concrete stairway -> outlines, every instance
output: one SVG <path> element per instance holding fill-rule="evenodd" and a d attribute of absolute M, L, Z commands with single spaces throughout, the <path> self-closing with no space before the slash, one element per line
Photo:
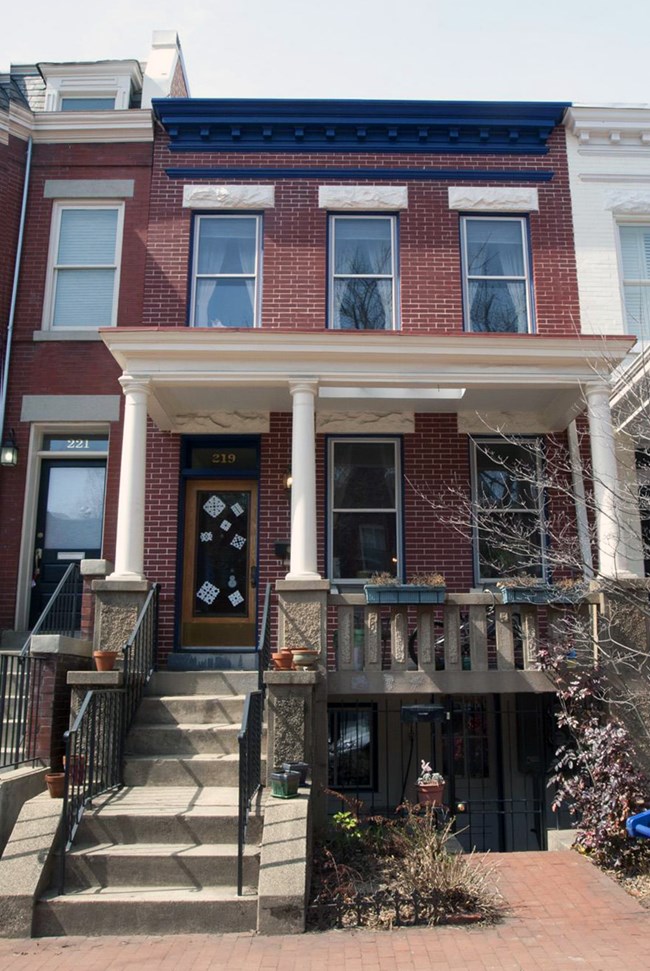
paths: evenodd
<path fill-rule="evenodd" d="M 74 847 L 68 857 L 66 895 L 48 894 L 35 905 L 34 936 L 90 934 L 142 934 L 179 933 L 255 930 L 257 914 L 257 889 L 262 821 L 259 805 L 250 819 L 244 867 L 245 896 L 236 897 L 238 781 L 237 737 L 246 692 L 256 687 L 256 674 L 222 672 L 159 672 L 155 674 L 126 742 L 125 789 L 97 800 L 93 811 L 86 810 Z"/>

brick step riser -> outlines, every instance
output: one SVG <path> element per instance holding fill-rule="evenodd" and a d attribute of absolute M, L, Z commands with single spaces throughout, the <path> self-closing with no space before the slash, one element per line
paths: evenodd
<path fill-rule="evenodd" d="M 257 898 L 253 896 L 223 901 L 170 901 L 166 902 L 141 900 L 135 906 L 133 901 L 89 901 L 69 896 L 62 900 L 40 901 L 35 906 L 33 935 L 37 937 L 60 936 L 149 935 L 213 933 L 255 931 L 257 919 Z"/>
<path fill-rule="evenodd" d="M 93 887 L 132 887 L 137 886 L 160 887 L 168 886 L 194 888 L 222 886 L 232 886 L 236 879 L 237 869 L 236 846 L 232 856 L 166 856 L 158 854 L 150 856 L 121 854 L 117 857 L 109 852 L 84 855 L 82 850 L 68 856 L 66 867 L 66 889 L 83 889 Z M 259 853 L 244 857 L 244 883 L 248 886 L 257 886 L 259 873 Z"/>
<path fill-rule="evenodd" d="M 160 671 L 153 674 L 148 686 L 147 694 L 151 696 L 196 695 L 245 695 L 249 692 L 257 689 L 258 681 L 257 672 L 184 672 Z"/>
<path fill-rule="evenodd" d="M 103 814 L 97 818 L 87 813 L 83 818 L 79 830 L 77 840 L 80 845 L 101 844 L 108 842 L 122 844 L 155 843 L 192 844 L 197 845 L 213 843 L 236 843 L 238 838 L 238 816 L 234 811 L 232 815 L 218 816 L 203 816 L 125 815 L 110 817 Z M 261 837 L 261 820 L 250 816 L 247 833 L 248 845 L 255 845 Z"/>
<path fill-rule="evenodd" d="M 238 753 L 238 726 L 227 726 L 215 730 L 210 728 L 189 730 L 171 726 L 158 728 L 152 730 L 143 725 L 132 729 L 126 740 L 126 752 L 130 755 L 168 755 L 177 756 L 198 754 L 233 755 Z"/>
<path fill-rule="evenodd" d="M 207 724 L 226 724 L 240 727 L 243 713 L 243 701 L 236 695 L 231 699 L 202 697 L 198 696 L 191 698 L 164 698 L 148 697 L 143 699 L 136 716 L 135 726 L 146 725 L 175 725 L 180 723 Z"/>
<path fill-rule="evenodd" d="M 134 760 L 127 757 L 124 764 L 124 781 L 126 786 L 185 786 L 189 787 L 238 786 L 239 780 L 239 766 L 236 760 L 225 762 L 195 762 L 185 761 L 181 758 L 170 760 L 160 760 L 154 759 Z M 262 761 L 262 778 L 266 774 L 265 760 Z"/>

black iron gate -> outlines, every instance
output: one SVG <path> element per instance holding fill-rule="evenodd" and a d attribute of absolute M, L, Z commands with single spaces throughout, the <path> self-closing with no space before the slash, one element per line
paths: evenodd
<path fill-rule="evenodd" d="M 546 849 L 551 794 L 546 786 L 554 749 L 553 694 L 506 694 L 437 696 L 429 699 L 385 696 L 373 699 L 342 699 L 329 707 L 330 786 L 361 800 L 369 813 L 392 813 L 402 800 L 417 801 L 415 783 L 422 759 L 444 775 L 446 782 L 444 800 L 449 816 L 454 817 L 456 836 L 464 849 L 500 852 Z M 404 721 L 403 707 L 415 703 L 429 702 L 445 708 L 441 719 L 427 720 Z"/>

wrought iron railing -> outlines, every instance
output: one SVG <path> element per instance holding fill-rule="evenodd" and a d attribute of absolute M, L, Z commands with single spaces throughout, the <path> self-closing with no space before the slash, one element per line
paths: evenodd
<path fill-rule="evenodd" d="M 249 817 L 254 797 L 262 786 L 262 740 L 265 692 L 264 671 L 269 668 L 271 652 L 271 583 L 266 585 L 263 611 L 257 650 L 258 674 L 258 689 L 248 694 L 245 701 L 241 729 L 238 736 L 239 758 L 238 852 L 237 883 L 238 896 L 243 894 L 243 860 Z"/>
<path fill-rule="evenodd" d="M 82 587 L 79 564 L 73 561 L 68 567 L 26 640 L 20 652 L 7 651 L 0 655 L 0 768 L 14 767 L 23 764 L 36 762 L 36 729 L 30 730 L 30 722 L 36 715 L 42 668 L 42 662 L 30 656 L 30 646 L 33 635 L 41 633 L 56 633 L 72 637 L 78 629 L 81 609 Z"/>
<path fill-rule="evenodd" d="M 258 689 L 265 693 L 264 676 L 264 672 L 270 668 L 272 647 L 271 642 L 271 623 L 272 619 L 271 604 L 271 583 L 266 586 L 261 626 L 258 641 Z"/>
<path fill-rule="evenodd" d="M 37 658 L 12 652 L 0 653 L 0 768 L 16 767 L 23 764 L 36 762 L 36 732 L 29 730 L 30 722 L 36 711 L 36 701 L 39 695 L 42 666 L 42 662 Z"/>
<path fill-rule="evenodd" d="M 140 612 L 133 631 L 123 650 L 124 666 L 123 687 L 119 689 L 93 690 L 85 696 L 73 725 L 65 735 L 66 748 L 65 765 L 65 786 L 62 816 L 63 820 L 59 861 L 59 892 L 64 894 L 66 854 L 73 842 L 85 810 L 95 797 L 123 785 L 123 755 L 125 739 L 146 685 L 155 667 L 157 635 L 159 586 L 155 584 L 150 591 Z"/>
<path fill-rule="evenodd" d="M 123 684 L 125 692 L 125 734 L 132 721 L 142 697 L 144 689 L 154 671 L 156 659 L 159 595 L 160 584 L 154 584 L 141 610 L 135 627 L 124 648 L 123 655 Z"/>
<path fill-rule="evenodd" d="M 32 638 L 35 634 L 52 633 L 73 636 L 79 630 L 83 589 L 83 583 L 78 562 L 71 562 L 31 631 L 21 651 L 23 656 L 28 655 Z"/>

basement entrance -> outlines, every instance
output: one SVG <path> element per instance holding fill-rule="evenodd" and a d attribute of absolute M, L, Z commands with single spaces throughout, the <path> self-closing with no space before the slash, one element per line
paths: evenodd
<path fill-rule="evenodd" d="M 415 782 L 423 759 L 446 778 L 444 801 L 449 817 L 455 817 L 455 834 L 465 850 L 502 852 L 546 849 L 551 797 L 546 785 L 554 748 L 553 695 L 521 694 L 506 694 L 438 696 L 426 699 L 411 696 L 338 700 L 329 706 L 329 786 L 345 795 L 360 799 L 367 813 L 391 814 L 402 801 L 417 801 Z M 406 723 L 400 717 L 402 706 L 431 701 L 446 708 L 443 721 Z M 338 811 L 341 802 L 331 799 L 330 811 Z"/>

